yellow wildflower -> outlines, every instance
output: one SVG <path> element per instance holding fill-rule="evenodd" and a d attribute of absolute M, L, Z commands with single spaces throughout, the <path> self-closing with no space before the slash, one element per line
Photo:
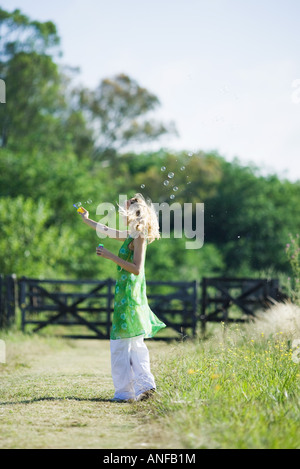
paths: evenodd
<path fill-rule="evenodd" d="M 216 379 L 220 377 L 220 375 L 218 374 L 212 374 L 211 377 L 211 379 Z"/>

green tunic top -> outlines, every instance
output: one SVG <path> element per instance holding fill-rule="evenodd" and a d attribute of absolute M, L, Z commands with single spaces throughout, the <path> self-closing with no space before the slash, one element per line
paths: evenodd
<path fill-rule="evenodd" d="M 121 339 L 144 335 L 145 338 L 153 337 L 160 329 L 167 326 L 159 320 L 149 307 L 146 292 L 146 282 L 145 277 L 144 264 L 138 276 L 133 274 L 122 268 L 118 264 L 117 269 L 117 275 L 115 288 L 114 307 L 112 326 L 110 336 L 111 340 Z M 117 256 L 129 262 L 133 262 L 133 251 L 128 247 L 133 238 L 129 235 L 122 245 Z M 145 243 L 145 251 L 146 249 L 147 243 Z"/>

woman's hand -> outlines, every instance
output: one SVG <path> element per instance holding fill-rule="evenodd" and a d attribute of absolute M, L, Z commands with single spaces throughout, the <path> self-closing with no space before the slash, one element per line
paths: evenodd
<path fill-rule="evenodd" d="M 108 250 L 102 246 L 101 247 L 97 246 L 96 251 L 97 256 L 98 256 L 108 259 L 110 258 L 110 254 L 111 254 L 109 250 Z"/>
<path fill-rule="evenodd" d="M 81 216 L 83 220 L 84 221 L 88 219 L 89 217 L 89 212 L 85 209 L 82 207 L 81 208 L 82 212 L 78 212 Z"/>

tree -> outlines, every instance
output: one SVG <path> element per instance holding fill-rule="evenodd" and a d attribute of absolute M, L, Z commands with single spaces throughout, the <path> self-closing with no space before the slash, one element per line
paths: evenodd
<path fill-rule="evenodd" d="M 71 77 L 55 63 L 53 56 L 58 54 L 58 46 L 60 41 L 55 25 L 51 22 L 43 23 L 31 20 L 19 10 L 9 13 L 0 8 L 0 77 L 5 80 L 7 97 L 6 104 L 0 106 L 0 146 L 22 151 L 37 148 L 53 151 L 58 151 L 64 149 L 70 149 L 79 154 L 91 152 L 92 144 L 92 136 L 80 111 L 73 110 L 69 96 L 73 92 L 69 92 Z"/>
<path fill-rule="evenodd" d="M 83 88 L 80 91 L 80 100 L 79 105 L 85 112 L 94 131 L 97 149 L 96 156 L 110 151 L 117 152 L 132 143 L 150 142 L 158 138 L 167 133 L 172 132 L 177 133 L 173 123 L 165 124 L 152 119 L 147 118 L 147 114 L 157 108 L 160 104 L 159 99 L 153 94 L 146 89 L 140 86 L 135 80 L 124 74 L 120 74 L 114 77 L 103 79 L 98 87 L 94 92 Z"/>
<path fill-rule="evenodd" d="M 284 249 L 289 238 L 287 233 L 295 231 L 300 224 L 298 205 L 300 193 L 300 184 L 287 181 L 282 181 L 276 176 L 263 177 L 257 173 L 257 168 L 243 167 L 237 160 L 230 164 L 224 160 L 222 166 L 222 176 L 215 195 L 207 199 L 205 206 L 205 237 L 211 241 L 223 253 L 227 269 L 225 274 L 232 275 L 242 274 L 246 275 L 271 268 L 280 272 L 287 272 L 288 264 Z"/>
<path fill-rule="evenodd" d="M 16 273 L 19 276 L 25 275 L 34 276 L 44 275 L 45 276 L 60 275 L 65 273 L 64 268 L 67 259 L 71 259 L 73 255 L 73 251 L 72 247 L 76 242 L 76 236 L 68 226 L 58 227 L 53 225 L 49 227 L 49 220 L 52 214 L 50 204 L 46 203 L 41 200 L 37 203 L 31 199 L 20 196 L 13 198 L 8 197 L 0 199 L 0 272 L 4 274 Z"/>
<path fill-rule="evenodd" d="M 20 9 L 17 9 L 10 13 L 4 10 L 0 6 L 0 55 L 2 64 L 8 61 L 19 52 L 28 53 L 35 51 L 40 55 L 48 53 L 52 49 L 56 49 L 60 42 L 56 27 L 53 22 L 49 21 L 44 23 L 36 21 L 32 21 L 29 17 L 21 13 Z"/>

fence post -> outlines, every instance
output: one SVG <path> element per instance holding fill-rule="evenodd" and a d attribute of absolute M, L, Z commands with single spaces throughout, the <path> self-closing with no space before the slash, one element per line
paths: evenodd
<path fill-rule="evenodd" d="M 26 277 L 22 277 L 19 284 L 19 304 L 21 311 L 21 326 L 23 333 L 25 329 L 25 323 L 26 303 L 26 283 L 25 281 Z"/>
<path fill-rule="evenodd" d="M 200 317 L 201 321 L 201 325 L 202 335 L 206 334 L 205 333 L 206 327 L 206 279 L 204 276 L 201 283 L 202 287 L 201 307 L 201 313 Z"/>
<path fill-rule="evenodd" d="M 193 320 L 192 318 L 193 324 L 193 337 L 197 336 L 196 335 L 197 329 L 198 309 L 198 284 L 197 280 L 194 280 L 193 283 Z"/>
<path fill-rule="evenodd" d="M 16 277 L 15 273 L 10 275 L 6 276 L 6 325 L 9 326 L 15 321 L 16 299 Z"/>

